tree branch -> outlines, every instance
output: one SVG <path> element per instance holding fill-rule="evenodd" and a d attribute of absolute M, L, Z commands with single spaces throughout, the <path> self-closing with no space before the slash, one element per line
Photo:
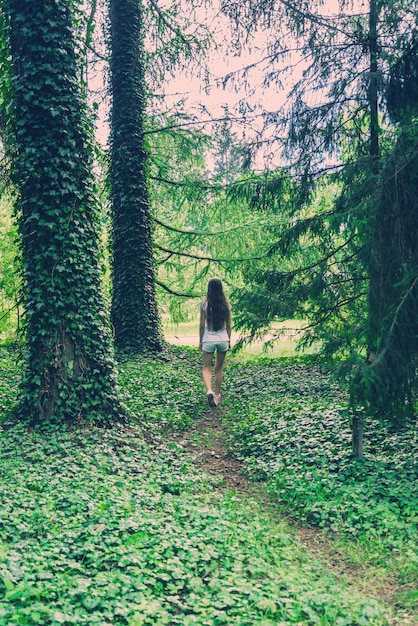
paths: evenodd
<path fill-rule="evenodd" d="M 183 230 L 169 225 L 154 217 L 151 220 L 161 226 L 167 230 L 181 234 L 188 235 L 193 235 L 201 237 L 214 237 L 232 232 L 244 228 L 246 228 L 251 225 L 258 222 L 258 220 L 252 220 L 246 223 L 242 224 L 220 231 L 213 232 L 200 230 Z"/>
<path fill-rule="evenodd" d="M 300 332 L 305 332 L 319 325 L 329 318 L 332 314 L 336 312 L 348 304 L 357 300 L 366 295 L 368 295 L 366 291 L 358 293 L 354 296 L 350 297 L 338 302 L 332 306 L 322 312 L 325 313 L 317 320 L 300 329 Z"/>
<path fill-rule="evenodd" d="M 284 273 L 291 276 L 295 276 L 304 272 L 308 271 L 317 267 L 323 263 L 328 260 L 333 256 L 339 251 L 344 248 L 355 239 L 355 235 L 349 238 L 349 239 L 326 255 L 320 259 L 307 266 L 286 272 Z M 351 255 L 344 260 L 349 260 L 358 254 L 362 250 L 363 246 L 361 246 Z"/>
<path fill-rule="evenodd" d="M 207 257 L 195 255 L 189 253 L 176 251 L 168 249 L 158 245 L 159 244 L 154 244 L 155 248 L 163 252 L 167 253 L 171 255 L 183 257 L 190 258 L 202 261 L 208 261 L 218 263 L 242 263 L 244 262 L 262 260 L 268 258 L 267 255 L 259 256 L 260 257 L 240 258 L 233 259 L 231 258 L 221 258 Z"/>
<path fill-rule="evenodd" d="M 247 116 L 232 118 L 230 116 L 210 119 L 200 120 L 195 120 L 188 122 L 178 123 L 169 125 L 164 127 L 147 130 L 143 131 L 143 135 L 156 134 L 156 133 L 165 132 L 176 129 L 181 129 L 190 126 L 202 125 L 207 124 L 211 124 L 227 120 L 234 122 L 240 122 L 244 121 L 246 122 L 250 119 L 255 119 L 261 117 L 261 115 L 257 115 L 250 118 Z"/>
<path fill-rule="evenodd" d="M 181 40 L 186 46 L 191 53 L 191 47 L 190 43 L 184 36 L 181 31 L 168 21 L 158 5 L 154 0 L 149 0 L 150 4 L 156 12 L 161 21 L 175 36 L 180 38 Z"/>
<path fill-rule="evenodd" d="M 156 279 L 155 280 L 155 284 L 159 286 L 170 294 L 175 296 L 189 298 L 195 298 L 202 297 L 202 294 L 183 293 L 177 292 L 173 290 L 163 283 Z"/>

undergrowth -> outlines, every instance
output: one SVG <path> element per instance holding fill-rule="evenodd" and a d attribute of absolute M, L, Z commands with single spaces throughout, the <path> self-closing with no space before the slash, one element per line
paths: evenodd
<path fill-rule="evenodd" d="M 187 429 L 206 409 L 197 350 L 170 350 L 158 358 L 143 358 L 120 364 L 121 393 L 133 416 L 132 425 L 108 430 L 94 428 L 64 432 L 56 430 L 28 431 L 21 426 L 0 430 L 1 452 L 0 467 L 0 624 L 6 626 L 29 625 L 126 626 L 177 624 L 198 626 L 229 624 L 245 626 L 279 624 L 354 626 L 387 624 L 385 609 L 375 600 L 352 591 L 344 581 L 338 583 L 322 566 L 299 548 L 292 528 L 265 516 L 257 502 L 247 502 L 224 490 L 217 490 L 217 480 L 194 467 L 187 452 L 169 443 L 168 433 L 172 428 Z M 15 397 L 18 372 L 10 353 L 0 352 L 4 375 L 1 384 L 1 402 L 7 414 Z M 244 420 L 248 384 L 242 377 L 242 434 L 249 423 L 257 424 L 256 420 Z M 239 391 L 239 370 L 231 367 L 226 375 Z M 232 414 L 232 385 L 225 393 Z M 258 472 L 253 449 L 249 469 Z M 240 449 L 243 456 L 249 437 Z M 265 456 L 263 470 L 269 465 Z"/>
<path fill-rule="evenodd" d="M 333 378 L 331 369 L 308 358 L 306 363 L 289 360 L 264 361 L 230 368 L 228 375 L 227 411 L 226 416 L 232 450 L 244 462 L 247 473 L 254 480 L 266 480 L 273 500 L 280 509 L 300 521 L 335 533 L 359 544 L 359 553 L 375 565 L 394 568 L 400 581 L 413 582 L 418 580 L 418 557 L 416 547 L 418 539 L 418 441 L 415 424 L 406 425 L 402 432 L 392 433 L 375 419 L 366 423 L 364 458 L 358 461 L 352 457 L 350 424 L 347 415 L 347 394 Z"/>

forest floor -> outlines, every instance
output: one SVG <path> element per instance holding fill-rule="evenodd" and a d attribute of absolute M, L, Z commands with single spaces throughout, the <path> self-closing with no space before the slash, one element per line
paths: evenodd
<path fill-rule="evenodd" d="M 120 396 L 132 415 L 131 425 L 104 430 L 87 424 L 85 428 L 28 430 L 22 423 L 0 429 L 0 626 L 222 626 L 418 626 L 416 529 L 418 441 L 414 430 L 393 433 L 369 423 L 363 462 L 351 459 L 350 432 L 344 413 L 345 391 L 331 376 L 329 366 L 310 358 L 242 360 L 231 354 L 226 365 L 222 404 L 214 410 L 207 406 L 201 379 L 201 356 L 197 349 L 170 347 L 160 356 L 137 358 L 119 363 Z M 11 415 L 21 372 L 12 351 L 0 348 L 0 416 Z"/>
<path fill-rule="evenodd" d="M 197 467 L 222 479 L 219 488 L 235 492 L 238 498 L 256 500 L 261 506 L 264 513 L 272 519 L 283 516 L 275 508 L 273 503 L 261 484 L 252 482 L 245 476 L 243 463 L 236 459 L 230 452 L 227 442 L 228 435 L 222 421 L 222 415 L 225 410 L 221 405 L 214 409 L 208 408 L 195 422 L 192 430 L 174 435 L 173 440 L 191 454 Z M 403 586 L 393 578 L 382 577 L 376 569 L 366 564 L 354 564 L 345 550 L 323 532 L 315 528 L 297 524 L 289 518 L 284 519 L 296 530 L 298 540 L 303 548 L 314 560 L 322 563 L 324 570 L 328 570 L 338 579 L 344 579 L 355 592 L 375 598 L 384 605 L 391 607 L 390 626 L 418 626 L 418 616 L 396 606 L 396 596 L 403 591 Z M 405 590 L 409 589 L 411 585 L 406 585 Z"/>

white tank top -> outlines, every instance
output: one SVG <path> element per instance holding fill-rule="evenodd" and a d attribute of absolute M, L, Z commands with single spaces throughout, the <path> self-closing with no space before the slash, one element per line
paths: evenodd
<path fill-rule="evenodd" d="M 207 315 L 207 302 L 206 300 L 201 304 L 201 308 L 205 315 L 205 327 L 203 336 L 202 341 L 203 342 L 207 341 L 216 343 L 220 342 L 229 341 L 228 333 L 226 327 L 223 328 L 216 331 L 212 331 L 208 329 L 207 320 L 206 313 Z M 230 311 L 231 309 L 230 305 L 229 307 Z"/>

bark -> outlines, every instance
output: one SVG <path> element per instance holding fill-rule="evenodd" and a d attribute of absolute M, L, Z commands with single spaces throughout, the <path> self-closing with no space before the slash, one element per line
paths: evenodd
<path fill-rule="evenodd" d="M 98 249 L 97 209 L 92 194 L 92 166 L 85 115 L 85 103 L 81 95 L 72 29 L 72 17 L 67 2 L 47 0 L 36 4 L 31 0 L 8 0 L 5 4 L 10 20 L 9 39 L 13 70 L 13 157 L 15 181 L 20 195 L 20 229 L 23 263 L 27 362 L 17 414 L 20 419 L 33 425 L 57 422 L 110 424 L 125 417 L 116 392 L 116 378 L 111 352 L 110 332 L 106 329 L 101 297 Z"/>
<path fill-rule="evenodd" d="M 144 352 L 159 352 L 162 348 L 162 338 L 155 294 L 154 269 L 150 212 L 146 181 L 146 154 L 144 148 L 143 123 L 145 104 L 143 60 L 143 27 L 141 7 L 138 0 L 109 0 L 111 47 L 111 89 L 112 101 L 111 124 L 111 164 L 110 173 L 113 229 L 112 302 L 111 314 L 116 348 L 119 353 L 132 354 Z"/>
<path fill-rule="evenodd" d="M 379 155 L 379 131 L 378 108 L 378 57 L 379 53 L 378 49 L 377 26 L 378 17 L 377 12 L 376 0 L 371 0 L 369 12 L 369 43 L 370 65 L 369 99 L 370 115 L 370 155 L 376 159 Z"/>

